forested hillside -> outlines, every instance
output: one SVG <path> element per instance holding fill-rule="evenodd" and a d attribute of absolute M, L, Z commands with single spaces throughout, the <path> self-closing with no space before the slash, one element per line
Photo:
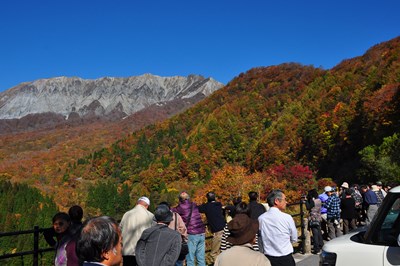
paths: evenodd
<path fill-rule="evenodd" d="M 204 200 L 204 193 L 213 189 L 224 203 L 251 190 L 257 190 L 263 198 L 272 187 L 285 189 L 289 200 L 296 200 L 309 189 L 343 181 L 363 183 L 371 181 L 400 182 L 399 122 L 400 116 L 399 100 L 400 84 L 400 37 L 373 47 L 362 56 L 346 60 L 329 70 L 291 63 L 274 66 L 254 68 L 237 76 L 226 86 L 186 111 L 167 120 L 148 126 L 88 155 L 65 156 L 69 161 L 43 161 L 39 169 L 46 169 L 45 173 L 32 172 L 32 178 L 25 181 L 39 188 L 43 185 L 61 207 L 67 208 L 74 204 L 82 204 L 87 214 L 111 214 L 118 219 L 137 197 L 144 194 L 151 197 L 153 204 L 165 199 L 174 204 L 179 190 L 187 190 L 194 195 L 196 201 Z M 61 151 L 68 152 L 81 142 L 68 142 Z M 18 180 L 12 173 L 5 173 L 0 178 Z M 46 142 L 44 137 L 42 144 L 52 146 L 51 141 Z M 23 172 L 24 164 L 18 168 Z"/>
<path fill-rule="evenodd" d="M 332 69 L 327 70 L 291 63 L 275 66 L 254 68 L 233 79 L 227 86 L 187 111 L 165 122 L 150 126 L 87 157 L 78 159 L 75 165 L 71 166 L 64 176 L 67 183 L 77 179 L 81 180 L 80 190 L 85 191 L 95 182 L 108 181 L 129 186 L 132 195 L 148 194 L 156 201 L 163 199 L 174 201 L 179 190 L 186 189 L 203 198 L 204 192 L 212 188 L 225 201 L 252 189 L 257 189 L 264 196 L 266 191 L 274 186 L 285 189 L 293 200 L 308 189 L 316 185 L 316 179 L 332 178 L 336 182 L 348 181 L 367 182 L 379 179 L 385 182 L 399 182 L 399 143 L 397 135 L 399 131 L 400 53 L 400 37 L 390 41 L 374 46 L 362 56 L 344 61 Z"/>
<path fill-rule="evenodd" d="M 42 194 L 39 190 L 30 187 L 25 184 L 11 184 L 10 182 L 0 181 L 0 232 L 10 232 L 32 230 L 36 224 L 41 228 L 49 228 L 52 224 L 52 217 L 58 210 L 52 198 Z M 25 251 L 31 251 L 33 248 L 33 234 L 28 234 L 19 236 L 8 236 L 0 238 L 0 254 L 8 254 Z M 14 258 L 7 260 L 2 260 L 1 265 L 21 265 L 21 258 Z M 51 262 L 53 254 L 49 253 L 42 258 L 43 263 L 45 261 Z M 23 261 L 28 265 L 32 265 L 32 256 L 26 256 Z M 40 248 L 49 248 L 48 244 L 41 238 Z"/>

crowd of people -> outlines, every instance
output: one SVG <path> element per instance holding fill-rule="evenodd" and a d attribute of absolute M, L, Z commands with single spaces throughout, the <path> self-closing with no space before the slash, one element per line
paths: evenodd
<path fill-rule="evenodd" d="M 330 186 L 326 186 L 320 195 L 315 188 L 309 191 L 306 198 L 306 206 L 309 211 L 309 227 L 312 232 L 313 253 L 319 253 L 323 245 L 324 241 L 328 241 L 344 234 L 346 234 L 360 226 L 369 225 L 375 215 L 387 192 L 391 187 L 389 186 L 383 187 L 382 182 L 378 181 L 375 184 L 363 185 L 354 184 L 350 186 L 347 182 L 343 182 L 339 189 Z"/>
<path fill-rule="evenodd" d="M 243 201 L 241 197 L 235 198 L 232 205 L 224 206 L 218 201 L 214 192 L 209 192 L 205 195 L 207 202 L 199 205 L 191 201 L 189 193 L 184 191 L 179 194 L 179 204 L 171 208 L 168 202 L 159 202 L 153 213 L 149 211 L 150 199 L 144 196 L 137 200 L 135 207 L 125 213 L 119 224 L 111 217 L 103 216 L 89 219 L 82 223 L 83 211 L 79 206 L 72 206 L 68 213 L 59 212 L 53 218 L 53 227 L 44 232 L 45 240 L 56 249 L 54 262 L 56 266 L 94 265 L 155 266 L 163 265 L 168 266 L 192 265 L 204 266 L 208 264 L 219 266 L 244 265 L 283 265 L 288 266 L 295 265 L 293 243 L 298 241 L 297 230 L 293 218 L 285 212 L 287 202 L 284 192 L 280 190 L 271 190 L 264 204 L 258 202 L 259 195 L 253 191 L 248 193 L 248 201 Z M 321 194 L 315 189 L 309 191 L 304 201 L 309 212 L 309 229 L 312 233 L 313 253 L 319 253 L 325 241 L 347 233 L 358 226 L 369 224 L 386 193 L 380 182 L 370 186 L 350 185 L 345 181 L 338 190 L 327 185 Z M 212 235 L 210 261 L 206 264 L 206 226 Z M 203 222 L 202 213 L 208 222 Z"/>

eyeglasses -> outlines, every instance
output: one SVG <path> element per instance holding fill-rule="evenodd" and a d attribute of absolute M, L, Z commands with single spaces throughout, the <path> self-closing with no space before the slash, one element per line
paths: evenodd
<path fill-rule="evenodd" d="M 57 222 L 53 223 L 54 226 L 58 226 L 56 225 L 60 226 L 64 226 L 64 222 Z"/>

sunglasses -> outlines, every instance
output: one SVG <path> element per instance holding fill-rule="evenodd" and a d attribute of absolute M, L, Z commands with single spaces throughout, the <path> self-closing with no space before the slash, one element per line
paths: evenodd
<path fill-rule="evenodd" d="M 65 223 L 63 222 L 56 222 L 52 224 L 56 226 L 58 225 L 59 226 L 64 226 Z"/>

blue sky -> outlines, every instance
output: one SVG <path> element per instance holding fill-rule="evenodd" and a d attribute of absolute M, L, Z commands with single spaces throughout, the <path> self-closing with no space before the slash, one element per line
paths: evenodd
<path fill-rule="evenodd" d="M 287 62 L 295 62 L 329 69 L 345 59 L 361 55 L 372 46 L 400 35 L 400 0 L 375 1 L 367 0 L 360 1 L 286 0 L 277 1 L 261 0 L 257 1 L 217 0 L 187 1 L 175 0 L 166 1 L 102 0 L 10 0 L 0 2 L 0 92 L 26 81 L 61 76 L 73 76 L 89 79 L 104 77 L 126 77 L 150 73 L 162 76 L 186 76 L 190 74 L 199 74 L 226 83 L 241 73 L 255 67 L 275 65 Z"/>

